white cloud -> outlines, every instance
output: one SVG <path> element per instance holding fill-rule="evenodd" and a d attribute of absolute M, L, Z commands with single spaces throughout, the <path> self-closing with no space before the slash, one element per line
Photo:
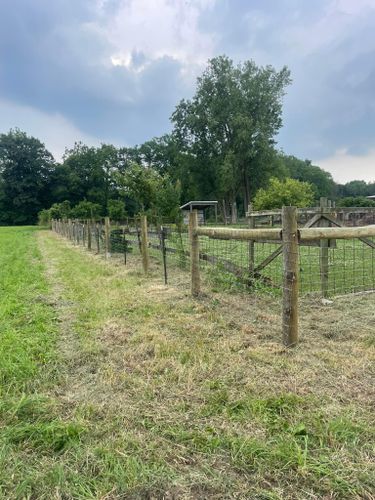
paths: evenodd
<path fill-rule="evenodd" d="M 353 155 L 348 153 L 346 149 L 342 149 L 335 152 L 335 154 L 329 157 L 316 162 L 320 167 L 330 172 L 336 182 L 345 183 L 354 180 L 364 180 L 368 182 L 375 182 L 375 149 L 370 149 L 366 155 Z"/>
<path fill-rule="evenodd" d="M 199 17 L 201 13 L 214 5 L 215 0 L 192 0 L 188 2 L 184 0 L 180 0 L 173 2 L 169 0 L 123 0 L 120 7 L 111 15 L 106 14 L 101 26 L 102 31 L 113 46 L 112 64 L 125 66 L 132 70 L 134 54 L 142 54 L 146 60 L 155 60 L 166 56 L 176 59 L 184 65 L 194 65 L 203 63 L 213 54 L 214 42 L 212 35 L 201 32 L 199 28 Z M 134 64 L 134 69 L 142 67 Z"/>
<path fill-rule="evenodd" d="M 48 114 L 27 106 L 23 106 L 6 101 L 0 99 L 0 130 L 5 133 L 9 129 L 18 127 L 29 135 L 35 136 L 43 142 L 48 150 L 53 154 L 56 160 L 60 160 L 65 150 L 66 146 L 73 146 L 74 142 L 81 141 L 88 145 L 99 145 L 100 140 L 82 132 L 70 122 L 60 114 Z"/>

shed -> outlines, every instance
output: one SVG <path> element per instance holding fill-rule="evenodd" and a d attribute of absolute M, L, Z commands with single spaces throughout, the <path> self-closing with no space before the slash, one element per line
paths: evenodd
<path fill-rule="evenodd" d="M 210 208 L 210 207 L 214 207 L 215 213 L 215 219 L 217 223 L 218 212 L 217 208 L 218 206 L 218 201 L 190 201 L 179 207 L 183 213 L 183 219 L 185 224 L 188 224 L 189 220 L 189 213 L 194 210 L 198 210 L 198 220 L 200 224 L 204 224 L 206 221 L 206 210 Z"/>

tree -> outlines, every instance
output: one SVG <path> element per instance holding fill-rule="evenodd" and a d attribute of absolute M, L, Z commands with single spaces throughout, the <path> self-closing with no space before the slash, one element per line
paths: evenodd
<path fill-rule="evenodd" d="M 121 221 L 125 219 L 125 205 L 123 201 L 121 200 L 113 199 L 108 201 L 108 215 L 112 220 Z"/>
<path fill-rule="evenodd" d="M 181 213 L 179 207 L 180 203 L 181 191 L 181 186 L 179 180 L 174 184 L 167 175 L 161 178 L 159 187 L 157 191 L 154 207 L 157 215 L 174 222 L 178 221 L 181 216 Z"/>
<path fill-rule="evenodd" d="M 373 192 L 370 192 L 369 185 L 364 181 L 358 180 L 354 180 L 347 183 L 343 186 L 343 195 L 349 197 L 355 197 L 366 196 L 374 194 Z"/>
<path fill-rule="evenodd" d="M 260 68 L 251 60 L 237 66 L 225 55 L 210 60 L 206 69 L 197 82 L 197 90 L 192 100 L 181 100 L 171 118 L 174 125 L 174 136 L 184 151 L 193 155 L 201 175 L 199 179 L 201 192 L 217 194 L 235 205 L 236 197 L 241 193 L 246 208 L 252 195 L 259 186 L 256 180 L 260 177 L 257 171 L 262 170 L 262 177 L 270 177 L 272 170 L 272 163 L 262 163 L 259 159 L 272 149 L 275 142 L 275 137 L 282 124 L 281 116 L 283 95 L 286 87 L 291 82 L 289 70 L 285 67 L 278 72 L 270 66 Z M 232 181 L 228 187 L 219 180 L 227 177 L 228 167 L 233 173 Z M 218 176 L 218 169 L 224 171 Z M 227 161 L 231 162 L 230 168 Z"/>
<path fill-rule="evenodd" d="M 281 153 L 279 156 L 286 170 L 286 176 L 301 181 L 308 182 L 314 186 L 315 198 L 319 199 L 321 197 L 335 197 L 337 186 L 333 180 L 332 175 L 328 172 L 315 165 L 312 165 L 311 160 L 302 160 L 290 155 L 285 155 Z"/>
<path fill-rule="evenodd" d="M 155 202 L 158 188 L 160 184 L 160 176 L 153 168 L 146 168 L 134 162 L 126 171 L 124 174 L 117 174 L 117 181 L 121 189 L 122 194 L 135 200 L 138 211 L 143 212 L 148 211 Z"/>
<path fill-rule="evenodd" d="M 103 174 L 96 148 L 87 146 L 78 141 L 72 149 L 66 149 L 63 158 L 63 163 L 56 168 L 53 178 L 52 192 L 56 201 L 69 200 L 73 206 L 85 199 L 97 203 L 103 203 L 103 195 L 99 192 L 103 187 Z"/>
<path fill-rule="evenodd" d="M 118 194 L 117 186 L 115 180 L 115 173 L 118 171 L 124 171 L 130 163 L 129 156 L 129 148 L 117 149 L 114 145 L 102 144 L 99 148 L 89 147 L 79 142 L 75 144 L 73 148 L 65 151 L 62 164 L 57 167 L 53 176 L 52 190 L 55 201 L 61 201 L 67 199 L 74 205 L 84 199 L 91 202 L 101 205 L 103 213 L 107 211 L 108 200 L 116 198 Z"/>
<path fill-rule="evenodd" d="M 136 204 L 136 213 L 144 213 L 148 212 L 155 217 L 167 217 L 176 220 L 179 214 L 180 192 L 180 186 L 179 182 L 173 184 L 168 175 L 162 176 L 155 169 L 148 167 L 144 167 L 134 162 L 124 174 L 118 174 L 117 178 L 122 194 L 134 200 Z"/>
<path fill-rule="evenodd" d="M 0 134 L 0 191 L 1 217 L 0 222 L 4 224 L 34 224 L 41 209 L 49 207 L 52 202 L 49 191 L 51 176 L 54 166 L 54 160 L 52 155 L 38 139 L 30 136 L 18 129 L 14 129 L 5 134 Z"/>
<path fill-rule="evenodd" d="M 314 191 L 312 185 L 308 183 L 289 178 L 284 180 L 280 180 L 276 178 L 270 178 L 269 188 L 265 189 L 261 188 L 257 193 L 254 199 L 254 206 L 255 210 L 279 209 L 283 206 L 291 206 L 304 207 L 311 206 L 314 200 Z"/>

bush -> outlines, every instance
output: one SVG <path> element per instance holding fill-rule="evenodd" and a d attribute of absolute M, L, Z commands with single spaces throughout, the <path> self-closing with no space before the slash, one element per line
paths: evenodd
<path fill-rule="evenodd" d="M 46 226 L 50 224 L 51 218 L 51 214 L 50 209 L 44 209 L 40 211 L 38 215 L 38 225 L 42 226 Z"/>
<path fill-rule="evenodd" d="M 337 205 L 339 207 L 375 207 L 375 201 L 369 199 L 363 196 L 358 196 L 360 197 L 345 197 L 338 200 Z"/>
<path fill-rule="evenodd" d="M 101 205 L 85 200 L 78 203 L 71 211 L 71 217 L 74 218 L 80 219 L 99 218 L 101 215 L 102 209 Z"/>
<path fill-rule="evenodd" d="M 60 203 L 54 203 L 49 210 L 50 212 L 50 218 L 53 219 L 66 219 L 70 218 L 71 210 L 71 206 L 69 201 L 67 200 L 64 201 Z"/>
<path fill-rule="evenodd" d="M 279 208 L 283 206 L 288 206 L 307 207 L 312 205 L 314 201 L 314 190 L 312 185 L 306 182 L 302 182 L 294 179 L 288 178 L 284 180 L 280 180 L 276 178 L 271 178 L 268 188 L 258 190 L 254 199 L 254 210 L 263 210 Z"/>

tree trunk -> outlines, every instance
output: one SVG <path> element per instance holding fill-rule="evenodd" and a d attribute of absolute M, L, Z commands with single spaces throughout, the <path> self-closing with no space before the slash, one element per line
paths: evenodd
<path fill-rule="evenodd" d="M 224 198 L 222 201 L 222 208 L 224 224 L 227 225 L 227 217 L 226 202 Z"/>
<path fill-rule="evenodd" d="M 247 174 L 245 170 L 244 175 L 244 207 L 245 213 L 247 212 L 249 203 L 250 203 L 250 184 L 248 175 Z"/>
<path fill-rule="evenodd" d="M 233 199 L 231 207 L 231 222 L 232 224 L 236 224 L 237 222 L 237 208 L 236 199 Z"/>

